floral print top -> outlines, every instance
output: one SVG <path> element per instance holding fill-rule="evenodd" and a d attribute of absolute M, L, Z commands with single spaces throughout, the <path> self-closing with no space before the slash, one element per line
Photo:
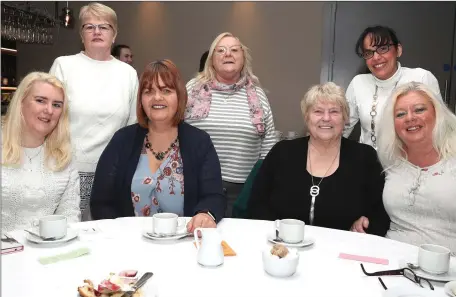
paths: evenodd
<path fill-rule="evenodd" d="M 132 181 L 131 190 L 131 194 L 134 210 L 136 216 L 152 216 L 156 213 L 165 212 L 171 212 L 183 217 L 184 195 L 184 179 L 182 158 L 180 152 L 179 143 L 177 142 L 175 147 L 171 150 L 167 157 L 162 163 L 155 173 L 151 172 L 145 145 L 144 143 L 139 161 Z"/>

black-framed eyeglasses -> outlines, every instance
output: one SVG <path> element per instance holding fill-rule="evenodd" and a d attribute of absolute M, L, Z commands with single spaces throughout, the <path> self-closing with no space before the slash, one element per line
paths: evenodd
<path fill-rule="evenodd" d="M 434 291 L 434 288 L 430 281 L 424 278 L 422 278 L 416 275 L 411 269 L 407 268 L 392 270 L 380 271 L 369 273 L 365 271 L 363 264 L 360 264 L 362 270 L 365 275 L 370 276 L 388 276 L 401 275 L 422 287 L 423 288 L 429 288 Z"/>
<path fill-rule="evenodd" d="M 390 50 L 391 46 L 396 46 L 393 44 L 388 44 L 379 46 L 374 50 L 365 50 L 361 53 L 358 55 L 361 57 L 366 60 L 367 60 L 373 57 L 375 52 L 376 52 L 381 55 L 386 53 Z"/>
<path fill-rule="evenodd" d="M 95 31 L 97 27 L 100 31 L 100 32 L 105 33 L 109 31 L 114 28 L 109 24 L 108 23 L 102 24 L 93 24 L 87 23 L 82 26 L 82 29 L 86 32 L 91 33 Z"/>

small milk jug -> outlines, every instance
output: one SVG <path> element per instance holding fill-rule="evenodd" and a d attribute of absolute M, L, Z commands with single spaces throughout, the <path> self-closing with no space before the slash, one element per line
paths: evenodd
<path fill-rule="evenodd" d="M 224 255 L 222 245 L 222 240 L 220 235 L 215 228 L 196 228 L 194 231 L 194 237 L 196 244 L 198 252 L 197 257 L 197 261 L 200 265 L 210 267 L 214 267 L 222 265 L 224 262 Z M 202 237 L 201 244 L 198 238 L 198 229 L 201 233 Z"/>

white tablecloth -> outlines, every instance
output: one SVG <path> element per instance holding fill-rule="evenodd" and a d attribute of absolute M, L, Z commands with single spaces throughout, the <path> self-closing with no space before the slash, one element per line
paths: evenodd
<path fill-rule="evenodd" d="M 273 233 L 273 222 L 235 219 L 225 219 L 217 226 L 223 238 L 236 252 L 237 256 L 225 258 L 225 262 L 220 268 L 204 268 L 197 264 L 196 259 L 197 250 L 192 243 L 192 238 L 181 239 L 173 242 L 159 242 L 143 238 L 142 234 L 147 218 L 123 218 L 114 220 L 91 221 L 75 224 L 71 227 L 80 229 L 80 237 L 65 244 L 52 247 L 32 243 L 25 240 L 25 231 L 16 231 L 9 233 L 26 245 L 22 252 L 2 256 L 1 285 L 1 297 L 78 297 L 77 287 L 81 285 L 84 279 L 96 279 L 107 277 L 109 273 L 129 269 L 154 272 L 154 276 L 145 288 L 145 296 L 175 297 L 254 296 L 264 297 L 295 296 L 381 297 L 384 291 L 377 278 L 364 276 L 360 268 L 359 262 L 337 258 L 340 252 L 388 259 L 390 265 L 364 264 L 367 271 L 374 271 L 398 268 L 398 262 L 405 257 L 414 257 L 418 252 L 418 247 L 375 236 L 310 226 L 306 226 L 306 236 L 314 237 L 316 241 L 314 245 L 299 249 L 300 259 L 296 274 L 289 278 L 274 278 L 264 272 L 262 262 L 262 251 L 271 245 L 267 240 L 267 235 Z M 82 247 L 91 248 L 91 255 L 47 265 L 40 264 L 37 258 L 73 250 Z M 396 286 L 413 287 L 417 285 L 401 276 L 386 276 L 382 278 L 387 286 L 391 288 Z M 437 291 L 444 297 L 443 284 L 434 282 Z M 98 233 L 90 233 L 93 227 Z"/>

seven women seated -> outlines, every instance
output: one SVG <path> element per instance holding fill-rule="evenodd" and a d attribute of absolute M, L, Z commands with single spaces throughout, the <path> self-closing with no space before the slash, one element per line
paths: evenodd
<path fill-rule="evenodd" d="M 342 89 L 333 83 L 313 86 L 306 94 L 300 105 L 310 136 L 276 144 L 264 160 L 254 183 L 249 204 L 249 218 L 272 220 L 284 218 L 297 218 L 311 225 L 375 234 L 418 245 L 422 243 L 437 243 L 456 250 L 456 207 L 452 201 L 456 194 L 456 117 L 444 104 L 439 95 L 423 83 L 412 82 L 398 87 L 387 101 L 377 124 L 378 155 L 372 147 L 342 138 L 344 125 L 349 122 L 350 109 Z M 187 101 L 187 91 L 176 66 L 169 59 L 149 63 L 141 77 L 136 109 L 138 123 L 118 130 L 102 154 L 97 167 L 92 194 L 91 209 L 94 220 L 127 216 L 149 216 L 161 212 L 170 212 L 193 217 L 188 226 L 190 232 L 196 227 L 214 227 L 225 215 L 227 201 L 223 189 L 219 158 L 208 133 L 183 122 Z M 27 228 L 34 219 L 49 214 L 65 214 L 70 221 L 79 221 L 80 215 L 79 177 L 71 159 L 71 148 L 68 118 L 68 101 L 62 83 L 52 75 L 34 72 L 24 78 L 14 96 L 2 129 L 2 231 Z"/>

